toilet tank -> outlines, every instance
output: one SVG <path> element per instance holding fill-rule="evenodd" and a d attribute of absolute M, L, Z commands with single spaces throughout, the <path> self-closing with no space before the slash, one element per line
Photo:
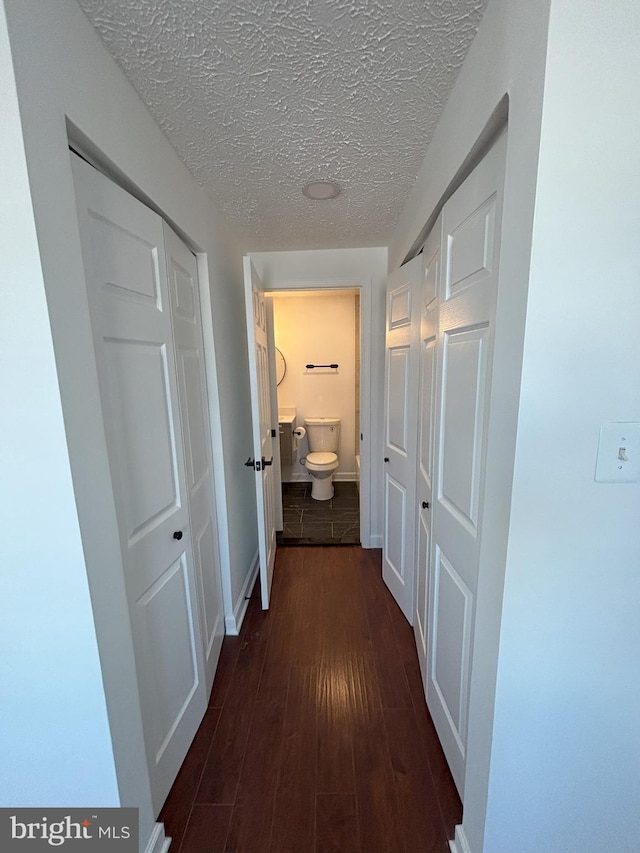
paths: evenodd
<path fill-rule="evenodd" d="M 333 452 L 337 453 L 339 444 L 340 422 L 340 418 L 305 418 L 304 422 L 307 433 L 310 452 Z"/>

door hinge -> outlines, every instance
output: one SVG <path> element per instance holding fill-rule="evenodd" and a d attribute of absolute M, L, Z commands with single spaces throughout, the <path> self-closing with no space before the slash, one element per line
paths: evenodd
<path fill-rule="evenodd" d="M 277 434 L 275 429 L 271 429 L 271 437 L 274 438 L 276 437 L 276 433 Z"/>

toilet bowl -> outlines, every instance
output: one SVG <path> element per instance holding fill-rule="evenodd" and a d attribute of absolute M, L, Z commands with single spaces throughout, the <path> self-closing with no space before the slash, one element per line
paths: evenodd
<path fill-rule="evenodd" d="M 337 452 L 339 441 L 340 418 L 309 418 L 304 421 L 308 439 L 310 451 L 302 462 L 312 477 L 312 486 L 311 497 L 317 500 L 328 500 L 333 497 L 334 491 L 332 476 L 339 465 L 339 460 Z"/>

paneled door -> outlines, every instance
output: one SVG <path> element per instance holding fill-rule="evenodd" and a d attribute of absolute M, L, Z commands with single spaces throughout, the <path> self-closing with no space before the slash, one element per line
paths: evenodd
<path fill-rule="evenodd" d="M 436 345 L 438 329 L 438 285 L 440 274 L 440 261 L 442 217 L 439 217 L 423 248 L 424 270 L 420 292 L 419 397 L 416 509 L 417 517 L 416 590 L 414 631 L 423 684 L 427 683 L 429 590 L 431 561 L 434 447 L 436 400 Z"/>
<path fill-rule="evenodd" d="M 210 439 L 208 395 L 206 381 L 204 350 L 196 257 L 165 222 L 163 224 L 177 373 L 177 382 L 181 409 L 194 562 L 204 651 L 207 689 L 212 686 L 224 630 L 212 456 Z"/>
<path fill-rule="evenodd" d="M 437 363 L 437 405 L 432 526 L 433 535 L 429 616 L 427 702 L 458 789 L 463 797 L 466 754 L 468 705 L 475 606 L 478 581 L 479 547 L 482 528 L 486 433 L 498 271 L 504 152 L 505 140 L 503 136 L 443 207 Z"/>
<path fill-rule="evenodd" d="M 423 257 L 419 255 L 391 274 L 387 286 L 384 431 L 384 508 L 383 579 L 409 622 L 413 622 L 414 606 L 416 498 L 417 410 L 417 394 L 420 352 L 419 345 L 419 323 L 420 295 L 423 272 Z"/>
<path fill-rule="evenodd" d="M 205 711 L 207 700 L 188 509 L 189 490 L 185 470 L 162 219 L 78 157 L 73 156 L 73 170 L 103 415 L 119 529 L 126 592 L 128 601 L 150 781 L 155 811 L 161 808 Z"/>
<path fill-rule="evenodd" d="M 266 303 L 264 289 L 249 256 L 244 258 L 244 274 L 251 398 L 252 408 L 253 460 L 247 460 L 254 467 L 257 505 L 261 594 L 262 609 L 268 609 L 275 557 L 276 545 L 273 464 L 273 441 L 271 415 L 271 403 Z"/>

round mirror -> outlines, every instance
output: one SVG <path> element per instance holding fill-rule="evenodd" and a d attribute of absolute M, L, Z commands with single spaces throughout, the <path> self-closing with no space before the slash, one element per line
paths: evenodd
<path fill-rule="evenodd" d="M 286 362 L 282 353 L 276 346 L 275 349 L 276 373 L 277 385 L 279 386 L 283 380 L 286 374 Z"/>

